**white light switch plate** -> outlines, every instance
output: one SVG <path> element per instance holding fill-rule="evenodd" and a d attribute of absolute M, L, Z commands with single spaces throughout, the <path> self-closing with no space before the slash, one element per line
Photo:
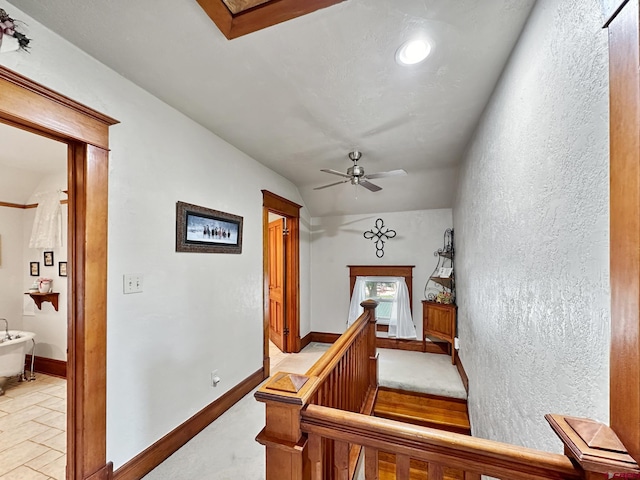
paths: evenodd
<path fill-rule="evenodd" d="M 139 293 L 143 291 L 143 274 L 125 274 L 123 277 L 123 294 Z"/>

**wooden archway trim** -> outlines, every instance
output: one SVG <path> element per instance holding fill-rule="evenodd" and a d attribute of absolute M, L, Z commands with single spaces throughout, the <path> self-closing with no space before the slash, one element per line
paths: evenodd
<path fill-rule="evenodd" d="M 288 321 L 289 333 L 286 338 L 285 351 L 290 352 L 299 352 L 301 347 L 300 330 L 299 297 L 300 274 L 299 270 L 299 218 L 301 206 L 287 199 L 266 190 L 262 190 L 263 198 L 263 327 L 264 342 L 263 359 L 264 378 L 268 377 L 270 373 L 269 356 L 269 293 L 268 270 L 268 217 L 270 211 L 286 217 L 289 233 L 286 239 L 286 267 L 285 271 L 286 285 L 285 291 L 286 305 L 286 314 Z"/>
<path fill-rule="evenodd" d="M 43 133 L 49 136 L 53 134 L 62 139 L 72 139 L 108 150 L 108 127 L 120 122 L 114 119 L 94 110 L 4 67 L 0 66 L 0 102 L 3 119 Z M 30 103 L 24 103 L 27 96 Z"/>
<path fill-rule="evenodd" d="M 108 166 L 108 128 L 117 121 L 34 82 L 4 67 L 0 67 L 0 121 L 68 143 L 69 233 L 69 298 L 68 302 L 67 451 L 67 478 L 96 480 L 112 478 L 112 466 L 106 459 L 106 302 Z"/>

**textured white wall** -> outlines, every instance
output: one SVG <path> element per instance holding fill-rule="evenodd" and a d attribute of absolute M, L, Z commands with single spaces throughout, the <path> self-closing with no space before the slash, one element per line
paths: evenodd
<path fill-rule="evenodd" d="M 25 210 L 22 227 L 24 238 L 22 250 L 26 267 L 33 261 L 40 261 L 40 277 L 51 278 L 53 291 L 59 293 L 58 311 L 48 302 L 43 303 L 41 309 L 33 308 L 33 315 L 23 315 L 23 329 L 36 333 L 36 355 L 42 357 L 65 361 L 67 360 L 67 281 L 70 277 L 59 277 L 59 262 L 68 260 L 67 255 L 68 239 L 67 241 L 68 213 L 67 205 L 61 205 L 62 219 L 62 246 L 51 249 L 36 248 L 29 248 L 29 242 L 36 213 L 36 209 Z M 56 174 L 51 174 L 42 179 L 27 202 L 29 204 L 37 203 L 36 193 L 67 189 L 66 153 L 60 160 L 63 169 Z M 23 268 L 23 277 L 22 287 L 25 292 L 36 277 L 31 277 L 27 268 Z M 54 250 L 54 266 L 44 266 L 43 255 L 44 250 Z M 60 196 L 65 199 L 65 194 Z"/>
<path fill-rule="evenodd" d="M 24 215 L 24 210 L 10 207 L 0 207 L 0 318 L 6 318 L 11 329 L 22 329 L 22 309 L 24 293 L 23 286 L 23 276 L 28 273 L 28 264 L 23 261 L 22 251 L 23 245 L 23 232 L 22 228 Z M 0 329 L 4 328 L 3 321 Z"/>
<path fill-rule="evenodd" d="M 108 277 L 107 458 L 119 467 L 262 366 L 262 188 L 303 204 L 295 185 L 258 163 L 175 110 L 85 54 L 4 0 L 0 0 L 0 7 L 29 25 L 29 36 L 34 39 L 30 55 L 19 52 L 0 56 L 0 63 L 121 121 L 111 129 L 110 142 Z M 177 201 L 180 200 L 244 216 L 243 254 L 237 255 L 175 253 L 175 218 Z M 308 278 L 309 247 L 308 229 L 301 232 L 301 308 L 303 317 L 309 309 Z M 122 294 L 124 273 L 143 273 L 144 293 L 128 295 Z M 215 389 L 210 386 L 210 371 L 218 369 L 223 382 Z M 310 222 L 306 209 L 302 209 L 303 226 Z"/>
<path fill-rule="evenodd" d="M 313 293 L 311 300 L 311 331 L 342 333 L 346 328 L 350 298 L 349 293 L 349 270 L 346 265 L 415 265 L 413 272 L 413 314 L 418 336 L 422 330 L 422 308 L 423 290 L 428 277 L 436 266 L 437 259 L 432 253 L 443 246 L 443 232 L 452 226 L 452 213 L 450 209 L 429 210 L 312 218 L 311 284 Z M 373 228 L 377 218 L 382 218 L 386 227 L 396 231 L 396 237 L 385 242 L 383 258 L 377 258 L 374 242 L 363 237 L 363 233 Z"/>
<path fill-rule="evenodd" d="M 469 409 L 475 435 L 548 450 L 561 451 L 561 445 L 542 417 L 546 413 L 562 413 L 608 421 L 609 286 L 608 247 L 608 119 L 607 32 L 603 30 L 600 4 L 595 0 L 542 0 L 537 3 L 488 106 L 464 160 L 454 212 L 456 234 L 459 323 L 462 360 L 470 379 Z"/>
<path fill-rule="evenodd" d="M 25 288 L 32 284 L 24 277 L 29 275 L 29 260 L 23 256 L 25 242 L 23 228 L 27 212 L 22 209 L 2 206 L 0 210 L 0 317 L 8 320 L 11 329 L 23 329 L 22 311 Z M 0 202 L 14 203 L 22 205 L 28 203 L 29 197 L 40 181 L 42 176 L 28 170 L 2 165 L 0 169 Z M 11 150 L 12 146 L 5 143 L 2 148 Z"/>

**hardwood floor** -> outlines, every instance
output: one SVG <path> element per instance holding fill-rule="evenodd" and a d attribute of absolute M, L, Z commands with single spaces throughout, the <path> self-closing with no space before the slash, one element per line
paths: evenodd
<path fill-rule="evenodd" d="M 396 480 L 396 469 L 395 456 L 384 452 L 379 452 L 379 459 L 378 463 L 379 467 L 379 480 Z M 410 471 L 409 480 L 428 480 L 428 467 L 426 462 L 424 462 L 412 459 L 410 462 Z M 443 480 L 463 480 L 464 476 L 463 471 L 450 468 L 445 468 L 444 471 Z"/>
<path fill-rule="evenodd" d="M 470 427 L 466 400 L 457 399 L 426 394 L 392 389 L 381 387 L 379 391 L 374 409 L 375 416 L 394 420 L 463 434 L 470 435 Z M 396 480 L 396 460 L 395 455 L 379 451 L 378 463 L 379 469 L 379 480 Z M 410 463 L 410 471 L 409 480 L 429 480 L 427 463 L 412 459 Z M 443 480 L 462 480 L 464 476 L 463 472 L 452 468 L 445 468 Z"/>
<path fill-rule="evenodd" d="M 466 400 L 456 399 L 420 393 L 389 389 L 381 387 L 379 391 L 373 415 L 380 417 L 427 427 L 436 428 L 461 434 L 470 435 L 470 426 Z"/>

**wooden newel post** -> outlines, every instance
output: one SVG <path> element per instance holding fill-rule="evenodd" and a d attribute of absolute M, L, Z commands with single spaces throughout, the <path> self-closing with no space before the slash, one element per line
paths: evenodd
<path fill-rule="evenodd" d="M 368 329 L 368 342 L 369 364 L 369 386 L 372 388 L 376 388 L 378 384 L 378 356 L 376 348 L 376 317 L 375 312 L 378 302 L 371 299 L 367 299 L 360 304 L 364 309 L 364 313 L 369 316 Z"/>
<path fill-rule="evenodd" d="M 255 393 L 255 398 L 259 401 L 265 403 L 266 417 L 265 427 L 256 438 L 258 442 L 266 447 L 266 480 L 309 480 L 309 464 L 306 453 L 307 447 L 307 439 L 300 430 L 301 411 L 308 403 L 310 393 L 317 381 L 317 377 L 309 377 L 295 374 L 279 372 Z"/>
<path fill-rule="evenodd" d="M 579 464 L 584 472 L 585 480 L 628 479 L 640 479 L 640 468 L 634 459 L 628 454 L 627 450 L 615 433 L 610 427 L 594 420 L 559 415 L 547 414 L 545 418 L 564 444 L 564 453 L 575 463 Z"/>

